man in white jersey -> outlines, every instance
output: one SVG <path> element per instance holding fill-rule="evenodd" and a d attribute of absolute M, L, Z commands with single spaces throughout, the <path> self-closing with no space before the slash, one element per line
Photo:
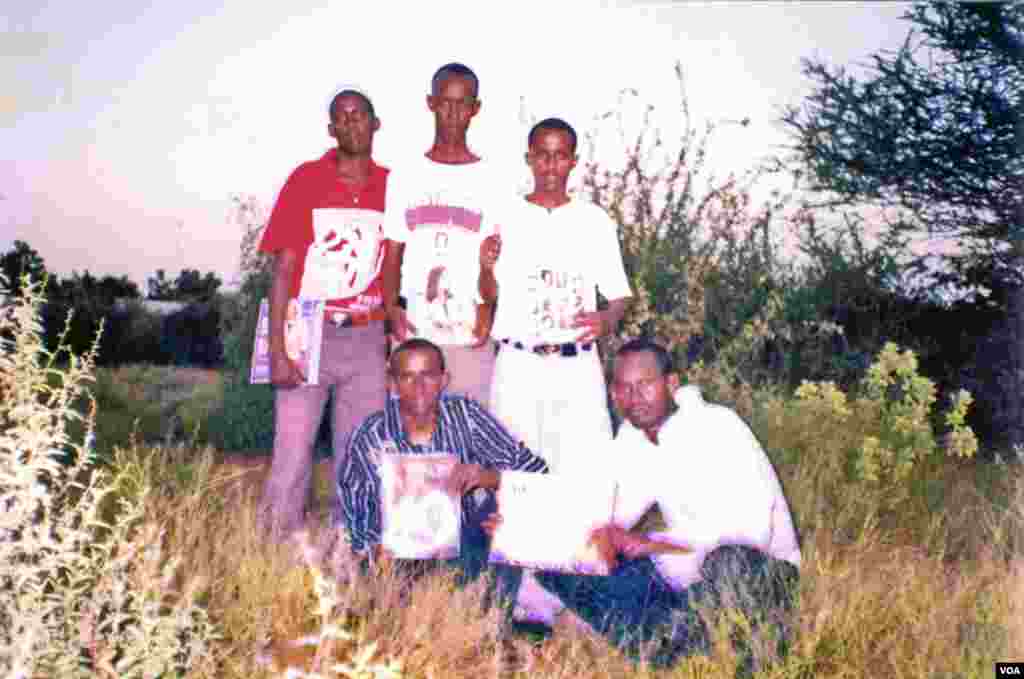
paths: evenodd
<path fill-rule="evenodd" d="M 433 77 L 427 107 L 434 116 L 435 138 L 428 152 L 395 167 L 395 178 L 388 186 L 386 216 L 391 244 L 384 265 L 385 297 L 394 341 L 401 342 L 412 337 L 426 338 L 442 348 L 451 378 L 448 391 L 488 405 L 495 355 L 489 337 L 493 311 L 478 295 L 479 257 L 482 239 L 494 231 L 495 195 L 505 185 L 494 177 L 494 167 L 471 151 L 466 143 L 469 125 L 480 109 L 479 81 L 470 68 L 453 62 L 439 68 Z M 400 307 L 399 296 L 405 298 L 406 308 Z"/>
<path fill-rule="evenodd" d="M 623 265 L 615 224 L 600 207 L 568 196 L 568 178 L 577 161 L 575 130 L 562 119 L 550 118 L 537 123 L 529 132 L 526 159 L 534 178 L 534 189 L 528 196 L 506 203 L 501 219 L 502 233 L 486 239 L 480 253 L 480 294 L 486 302 L 498 301 L 493 333 L 499 348 L 491 394 L 491 411 L 531 449 L 542 451 L 552 473 L 580 473 L 590 464 L 587 453 L 611 440 L 611 421 L 605 396 L 606 388 L 596 340 L 617 328 L 631 293 Z M 549 620 L 563 607 L 555 597 L 541 589 L 528 571 L 520 588 L 515 617 L 524 620 Z M 604 310 L 597 310 L 597 290 L 610 302 Z"/>
<path fill-rule="evenodd" d="M 499 347 L 491 393 L 491 411 L 532 449 L 542 451 L 553 474 L 586 463 L 587 435 L 600 443 L 611 439 L 611 421 L 605 396 L 606 386 L 596 341 L 616 329 L 632 294 L 623 265 L 615 223 L 599 206 L 568 196 L 567 183 L 576 162 L 576 131 L 562 119 L 550 118 L 537 123 L 529 133 L 526 160 L 534 177 L 534 189 L 528 196 L 507 203 L 500 219 L 504 226 L 500 235 L 487 238 L 480 253 L 480 293 L 485 302 L 498 302 L 492 335 Z M 606 308 L 598 311 L 597 291 L 609 302 Z"/>

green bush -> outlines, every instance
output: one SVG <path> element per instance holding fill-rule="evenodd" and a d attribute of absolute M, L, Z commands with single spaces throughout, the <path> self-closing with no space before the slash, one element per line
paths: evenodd
<path fill-rule="evenodd" d="M 221 333 L 223 338 L 225 377 L 221 404 L 208 415 L 210 441 L 223 450 L 270 451 L 273 446 L 273 389 L 269 385 L 249 385 L 249 376 L 255 331 L 260 301 L 269 294 L 272 271 L 272 259 L 257 250 L 265 224 L 264 212 L 256 199 L 251 197 L 235 197 L 236 221 L 243 230 L 240 252 L 242 283 L 238 293 L 226 299 L 221 309 Z M 330 418 L 324 418 L 317 437 L 317 456 L 329 455 L 331 447 Z"/>
<path fill-rule="evenodd" d="M 892 343 L 886 345 L 857 387 L 848 394 L 832 382 L 803 382 L 792 398 L 772 397 L 757 412 L 756 431 L 778 466 L 797 471 L 786 488 L 791 504 L 802 509 L 801 528 L 805 533 L 818 528 L 817 522 L 855 535 L 879 521 L 891 524 L 926 526 L 930 520 L 926 491 L 928 484 L 944 466 L 941 457 L 970 458 L 978 451 L 977 439 L 964 421 L 971 399 L 967 391 L 957 394 L 944 418 L 948 431 L 941 437 L 934 428 L 935 385 L 931 380 L 918 374 L 917 359 L 911 351 L 901 351 Z"/>

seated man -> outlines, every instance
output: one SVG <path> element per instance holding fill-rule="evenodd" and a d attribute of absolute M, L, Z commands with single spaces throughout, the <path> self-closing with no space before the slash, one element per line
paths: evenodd
<path fill-rule="evenodd" d="M 584 577 L 553 573 L 536 574 L 541 586 L 557 595 L 576 615 L 624 649 L 636 652 L 640 643 L 656 640 L 652 661 L 665 664 L 684 654 L 708 650 L 708 636 L 695 607 L 737 606 L 755 625 L 775 606 L 787 607 L 799 573 L 800 551 L 787 504 L 771 464 L 747 426 L 731 409 L 705 403 L 696 387 L 680 387 L 669 352 L 647 339 L 627 342 L 616 356 L 611 392 L 613 403 L 625 420 L 610 450 L 620 490 L 615 523 L 596 530 L 592 537 L 611 568 L 610 577 Z M 629 530 L 656 502 L 667 526 L 666 532 L 645 536 Z"/>
<path fill-rule="evenodd" d="M 547 472 L 547 464 L 514 439 L 497 420 L 478 403 L 468 398 L 444 393 L 449 377 L 441 349 L 426 339 L 415 338 L 402 343 L 390 356 L 388 370 L 393 392 L 383 410 L 370 416 L 354 432 L 338 477 L 338 492 L 341 503 L 341 517 L 349 531 L 353 552 L 371 560 L 388 562 L 392 557 L 381 546 L 381 478 L 373 459 L 375 452 L 382 450 L 404 455 L 444 452 L 455 455 L 459 460 L 450 476 L 450 485 L 462 494 L 462 530 L 459 563 L 467 578 L 474 579 L 486 564 L 488 539 L 480 526 L 481 520 L 495 509 L 493 492 L 500 484 L 500 469 Z M 513 574 L 501 573 L 506 588 L 516 586 L 517 570 Z M 481 493 L 464 494 L 473 489 L 486 489 L 483 502 L 476 500 Z"/>

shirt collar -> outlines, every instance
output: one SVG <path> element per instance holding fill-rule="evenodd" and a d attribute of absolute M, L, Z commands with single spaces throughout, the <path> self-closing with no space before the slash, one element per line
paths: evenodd
<path fill-rule="evenodd" d="M 689 412 L 704 405 L 703 399 L 698 388 L 691 385 L 686 385 L 678 388 L 674 394 L 674 400 L 677 406 L 676 411 L 670 415 L 660 427 L 657 436 L 660 446 L 669 438 L 670 430 L 674 428 L 678 422 L 683 419 L 680 415 L 685 412 Z M 635 427 L 627 420 L 623 420 L 620 428 L 619 437 L 625 435 L 638 441 L 642 441 L 654 447 L 654 445 L 644 432 Z"/>
<path fill-rule="evenodd" d="M 338 150 L 335 146 L 325 152 L 321 158 L 321 161 L 330 166 L 332 170 L 336 169 L 337 164 Z M 374 182 L 383 170 L 385 168 L 375 163 L 372 157 L 369 160 L 368 184 Z"/>
<path fill-rule="evenodd" d="M 404 424 L 399 409 L 399 398 L 389 392 L 385 405 L 385 417 L 388 431 L 397 439 L 410 446 L 414 446 L 408 438 L 404 428 Z M 442 393 L 439 399 L 438 408 L 438 418 L 431 440 L 441 440 L 441 434 L 449 425 L 449 402 L 451 398 L 447 393 Z"/>

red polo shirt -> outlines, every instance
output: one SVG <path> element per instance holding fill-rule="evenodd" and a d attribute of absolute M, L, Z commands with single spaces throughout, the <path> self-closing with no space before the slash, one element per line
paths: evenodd
<path fill-rule="evenodd" d="M 259 246 L 259 251 L 272 254 L 289 248 L 298 254 L 298 262 L 290 288 L 290 297 L 300 296 L 327 300 L 327 308 L 349 312 L 369 311 L 383 302 L 381 270 L 386 250 L 383 220 L 388 169 L 371 162 L 368 181 L 357 189 L 342 181 L 337 174 L 337 149 L 330 149 L 320 159 L 304 163 L 293 171 L 279 194 Z"/>

